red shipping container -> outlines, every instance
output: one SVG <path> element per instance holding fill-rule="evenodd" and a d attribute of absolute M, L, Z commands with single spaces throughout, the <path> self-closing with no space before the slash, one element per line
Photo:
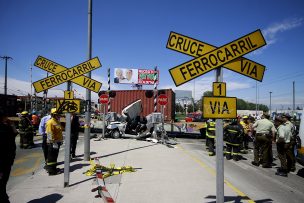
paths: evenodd
<path fill-rule="evenodd" d="M 116 113 L 121 114 L 123 108 L 141 98 L 143 110 L 140 116 L 146 116 L 154 111 L 154 97 L 148 98 L 147 98 L 145 94 L 146 90 L 110 90 L 115 92 L 116 94 L 115 98 L 110 98 L 111 107 L 111 111 L 114 112 L 118 112 Z M 168 97 L 168 102 L 164 109 L 165 119 L 165 121 L 169 121 L 174 120 L 175 116 L 175 94 L 172 89 L 163 89 L 157 91 L 160 92 L 164 94 Z M 157 103 L 157 112 L 161 112 L 161 107 L 162 106 Z"/>

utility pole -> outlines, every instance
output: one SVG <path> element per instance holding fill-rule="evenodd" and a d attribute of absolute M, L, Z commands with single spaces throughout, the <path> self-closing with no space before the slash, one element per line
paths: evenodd
<path fill-rule="evenodd" d="M 270 92 L 270 100 L 269 113 L 271 117 L 271 96 L 272 92 L 270 90 L 269 94 Z"/>
<path fill-rule="evenodd" d="M 30 66 L 30 80 L 31 90 L 30 95 L 31 93 L 30 97 L 31 111 L 33 110 L 33 101 L 32 94 L 33 96 L 32 91 L 32 63 Z"/>
<path fill-rule="evenodd" d="M 7 60 L 12 59 L 12 57 L 6 56 L 1 56 L 2 59 L 5 60 L 5 79 L 4 90 L 4 94 L 7 95 Z"/>
<path fill-rule="evenodd" d="M 258 103 L 257 94 L 258 96 L 257 91 L 257 80 L 256 83 L 256 118 L 257 116 L 258 112 L 257 114 L 258 108 Z"/>
<path fill-rule="evenodd" d="M 293 81 L 293 115 L 295 112 L 295 81 Z"/>
<path fill-rule="evenodd" d="M 90 123 L 91 99 L 91 91 L 87 89 L 86 90 L 86 104 L 85 121 L 84 140 L 84 161 L 89 161 L 90 159 Z M 88 0 L 88 59 L 91 59 L 92 57 L 92 0 Z M 89 72 L 88 74 L 87 72 L 87 77 L 91 78 L 91 72 Z"/>

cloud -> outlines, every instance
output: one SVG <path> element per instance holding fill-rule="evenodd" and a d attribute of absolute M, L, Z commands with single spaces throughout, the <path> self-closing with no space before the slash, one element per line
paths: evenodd
<path fill-rule="evenodd" d="M 271 45 L 276 43 L 278 41 L 278 37 L 279 33 L 282 33 L 289 30 L 302 26 L 304 21 L 304 18 L 288 18 L 290 19 L 286 19 L 281 22 L 277 23 L 274 23 L 262 31 L 263 35 L 264 36 L 267 43 L 267 45 L 261 49 L 258 50 L 253 53 L 255 54 L 261 54 L 263 50 L 267 48 Z"/>

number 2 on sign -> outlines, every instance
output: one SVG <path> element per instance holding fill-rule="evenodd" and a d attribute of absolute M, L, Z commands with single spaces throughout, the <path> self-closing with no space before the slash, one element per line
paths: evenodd
<path fill-rule="evenodd" d="M 213 85 L 213 96 L 217 96 L 224 97 L 226 96 L 226 83 L 220 82 L 214 82 Z"/>

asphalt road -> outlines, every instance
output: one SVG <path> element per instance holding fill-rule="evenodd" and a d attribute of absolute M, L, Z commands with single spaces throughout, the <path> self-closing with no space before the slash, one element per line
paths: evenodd
<path fill-rule="evenodd" d="M 239 161 L 228 160 L 224 159 L 224 173 L 225 181 L 228 181 L 227 184 L 231 183 L 240 193 L 243 193 L 256 202 L 280 202 L 284 203 L 289 202 L 304 202 L 304 169 L 302 165 L 296 164 L 297 170 L 295 173 L 289 173 L 288 177 L 275 176 L 275 172 L 280 165 L 279 159 L 275 158 L 273 167 L 271 168 L 265 168 L 253 166 L 250 161 L 253 161 L 253 152 L 251 149 L 247 154 L 243 154 L 243 159 Z M 198 164 L 202 166 L 203 170 L 211 175 L 215 176 L 216 172 L 215 170 L 216 166 L 216 157 L 209 157 L 205 147 L 205 140 L 201 139 L 184 139 L 180 138 L 178 140 L 181 146 Z M 273 144 L 273 153 L 276 158 L 276 148 Z M 229 201 L 229 198 L 225 200 Z M 242 202 L 241 200 L 236 202 Z"/>
<path fill-rule="evenodd" d="M 245 194 L 251 199 L 257 202 L 304 202 L 304 167 L 298 164 L 296 173 L 291 173 L 286 177 L 275 176 L 276 168 L 280 166 L 279 160 L 275 159 L 273 168 L 268 169 L 251 165 L 251 161 L 253 160 L 253 152 L 249 150 L 249 153 L 243 155 L 243 159 L 237 162 L 230 160 L 224 160 L 224 175 L 226 184 L 231 184 L 239 194 Z M 11 173 L 8 185 L 8 189 L 26 179 L 39 170 L 43 170 L 44 160 L 41 145 L 41 137 L 36 137 L 36 147 L 32 149 L 19 149 L 18 145 L 19 141 L 18 136 L 16 140 L 17 146 L 17 155 Z M 202 167 L 202 172 L 206 173 L 210 173 L 211 176 L 215 176 L 216 161 L 216 157 L 209 157 L 205 147 L 205 139 L 187 138 L 177 138 L 176 140 L 179 144 L 178 146 L 195 162 Z M 78 143 L 78 146 L 83 146 L 83 137 L 81 132 Z M 276 150 L 274 145 L 273 150 L 274 157 L 276 157 Z M 235 200 L 234 198 L 234 202 L 243 202 L 243 199 Z M 64 152 L 64 147 L 61 147 L 61 156 Z M 228 196 L 224 201 L 231 201 Z M 204 185 L 202 182 L 202 187 L 209 187 Z"/>

